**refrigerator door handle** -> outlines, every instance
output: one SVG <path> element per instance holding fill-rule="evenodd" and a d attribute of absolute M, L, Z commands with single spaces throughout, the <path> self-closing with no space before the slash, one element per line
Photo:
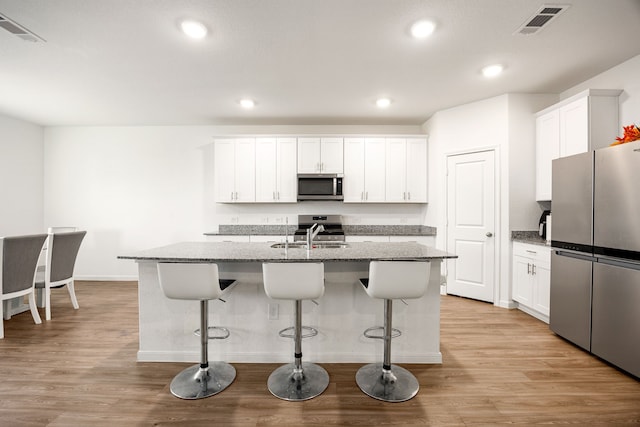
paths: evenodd
<path fill-rule="evenodd" d="M 600 256 L 596 258 L 598 263 L 614 266 L 636 270 L 640 270 L 640 263 L 631 261 L 623 260 L 624 259 L 605 257 Z"/>
<path fill-rule="evenodd" d="M 573 252 L 561 250 L 555 250 L 555 254 L 559 256 L 561 256 L 578 259 L 588 261 L 596 261 L 596 258 L 590 255 Z"/>

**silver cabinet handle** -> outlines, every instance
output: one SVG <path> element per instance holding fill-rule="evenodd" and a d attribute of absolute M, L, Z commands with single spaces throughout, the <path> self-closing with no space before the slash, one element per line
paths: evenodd
<path fill-rule="evenodd" d="M 532 275 L 536 275 L 536 265 L 534 264 L 532 264 Z"/>
<path fill-rule="evenodd" d="M 403 192 L 403 200 L 406 200 L 407 199 L 406 196 L 407 193 L 405 192 Z"/>
<path fill-rule="evenodd" d="M 492 237 L 493 235 L 493 233 L 491 232 L 487 232 L 486 235 L 488 237 Z"/>
<path fill-rule="evenodd" d="M 234 192 L 231 192 L 230 196 L 230 200 L 234 200 Z"/>
<path fill-rule="evenodd" d="M 364 201 L 364 192 L 365 191 L 361 192 L 361 201 Z"/>
<path fill-rule="evenodd" d="M 277 195 L 277 200 L 280 200 L 280 194 L 278 190 Z"/>
<path fill-rule="evenodd" d="M 531 264 L 529 263 L 527 263 L 527 274 L 531 274 Z"/>
<path fill-rule="evenodd" d="M 365 192 L 365 200 L 368 200 L 368 192 Z"/>
<path fill-rule="evenodd" d="M 410 200 L 411 200 L 410 192 L 407 192 L 407 199 Z"/>

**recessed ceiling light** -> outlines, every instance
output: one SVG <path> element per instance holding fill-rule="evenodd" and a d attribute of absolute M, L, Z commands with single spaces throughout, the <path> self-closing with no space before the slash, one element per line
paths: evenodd
<path fill-rule="evenodd" d="M 425 39 L 433 33 L 435 29 L 435 25 L 432 21 L 422 20 L 423 21 L 418 21 L 411 26 L 411 33 L 414 38 L 419 39 Z"/>
<path fill-rule="evenodd" d="M 254 108 L 255 104 L 254 100 L 250 99 L 242 99 L 241 101 L 240 99 L 240 104 L 242 107 L 246 109 L 250 109 Z"/>
<path fill-rule="evenodd" d="M 206 36 L 208 31 L 205 25 L 200 22 L 192 20 L 186 20 L 181 22 L 181 28 L 184 33 L 188 36 L 195 39 L 201 39 Z"/>
<path fill-rule="evenodd" d="M 380 108 L 386 108 L 390 106 L 391 100 L 388 98 L 379 98 L 378 100 L 377 98 L 376 105 Z"/>
<path fill-rule="evenodd" d="M 501 74 L 504 68 L 501 64 L 495 64 L 493 65 L 487 66 L 482 69 L 482 74 L 487 78 L 492 78 L 497 76 Z"/>

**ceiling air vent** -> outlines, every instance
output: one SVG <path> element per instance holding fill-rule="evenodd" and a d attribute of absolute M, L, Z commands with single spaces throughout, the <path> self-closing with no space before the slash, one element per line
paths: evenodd
<path fill-rule="evenodd" d="M 569 8 L 569 5 L 542 5 L 535 14 L 528 19 L 522 26 L 518 28 L 514 34 L 528 35 L 536 33 L 540 31 L 559 15 Z"/>
<path fill-rule="evenodd" d="M 1 28 L 18 37 L 26 41 L 37 42 L 45 42 L 45 40 L 34 33 L 28 30 L 24 27 L 11 20 L 4 15 L 0 14 L 0 28 Z"/>

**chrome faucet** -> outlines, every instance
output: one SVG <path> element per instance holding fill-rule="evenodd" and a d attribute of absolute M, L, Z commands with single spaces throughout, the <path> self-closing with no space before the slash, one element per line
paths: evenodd
<path fill-rule="evenodd" d="M 317 235 L 319 233 L 325 230 L 323 225 L 319 225 L 315 222 L 312 226 L 307 229 L 307 250 L 311 250 L 313 241 Z"/>

